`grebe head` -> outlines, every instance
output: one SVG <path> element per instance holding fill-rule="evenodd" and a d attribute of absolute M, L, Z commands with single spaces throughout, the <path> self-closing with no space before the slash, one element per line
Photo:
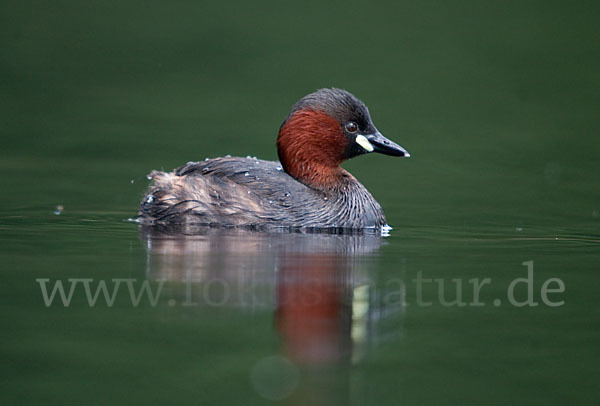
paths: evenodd
<path fill-rule="evenodd" d="M 339 166 L 343 161 L 365 153 L 375 152 L 393 156 L 410 157 L 409 153 L 402 147 L 383 136 L 376 128 L 364 103 L 346 90 L 334 89 L 321 89 L 304 97 L 294 105 L 291 112 L 280 128 L 277 143 L 279 159 L 285 171 L 303 183 L 316 187 L 326 187 L 335 184 L 342 172 Z"/>

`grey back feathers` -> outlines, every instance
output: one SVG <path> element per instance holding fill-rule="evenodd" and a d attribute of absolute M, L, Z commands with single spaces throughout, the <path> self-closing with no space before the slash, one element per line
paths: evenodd
<path fill-rule="evenodd" d="M 230 158 L 216 158 L 205 161 L 189 163 L 169 173 L 154 171 L 151 175 L 153 182 L 147 195 L 140 205 L 140 221 L 144 223 L 186 223 L 214 225 L 265 227 L 328 228 L 332 227 L 359 229 L 386 225 L 382 209 L 368 191 L 346 171 L 343 183 L 334 189 L 325 191 L 313 189 L 295 180 L 282 170 L 278 162 L 236 157 Z"/>

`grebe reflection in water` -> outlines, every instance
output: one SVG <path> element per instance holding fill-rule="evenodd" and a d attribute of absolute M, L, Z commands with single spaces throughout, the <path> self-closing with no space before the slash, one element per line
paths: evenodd
<path fill-rule="evenodd" d="M 328 234 L 272 233 L 233 229 L 197 228 L 192 235 L 164 232 L 152 227 L 142 226 L 141 231 L 148 248 L 147 279 L 179 283 L 181 288 L 170 290 L 170 305 L 176 302 L 184 307 L 222 306 L 259 311 L 274 311 L 275 325 L 280 336 L 285 354 L 293 361 L 302 364 L 334 363 L 351 360 L 358 361 L 363 357 L 370 341 L 379 339 L 378 320 L 382 317 L 388 319 L 396 317 L 405 310 L 399 302 L 390 303 L 382 300 L 383 292 L 378 292 L 374 268 L 383 239 L 376 234 Z M 399 328 L 399 322 L 392 324 Z"/>

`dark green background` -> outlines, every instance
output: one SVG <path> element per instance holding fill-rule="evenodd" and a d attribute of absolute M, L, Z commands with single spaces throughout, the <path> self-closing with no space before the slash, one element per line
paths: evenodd
<path fill-rule="evenodd" d="M 368 105 L 378 129 L 411 152 L 410 160 L 368 155 L 344 164 L 381 203 L 394 230 L 369 270 L 381 282 L 396 275 L 400 262 L 410 278 L 420 271 L 437 278 L 492 277 L 505 283 L 524 274 L 523 261 L 534 260 L 542 278 L 559 277 L 566 283 L 563 307 L 408 308 L 401 322 L 403 334 L 372 348 L 365 361 L 334 373 L 349 380 L 339 389 L 352 394 L 353 385 L 362 387 L 361 398 L 339 396 L 356 404 L 447 403 L 598 403 L 598 324 L 600 193 L 600 39 L 598 2 L 590 1 L 247 2 L 83 1 L 0 1 L 0 166 L 1 170 L 0 239 L 2 340 L 1 403 L 114 403 L 187 401 L 201 404 L 262 403 L 247 379 L 256 361 L 278 350 L 270 311 L 248 317 L 244 312 L 213 310 L 181 318 L 175 309 L 165 321 L 155 308 L 44 308 L 35 279 L 144 277 L 145 251 L 135 224 L 123 221 L 134 215 L 150 169 L 170 169 L 188 161 L 226 154 L 276 159 L 274 141 L 280 124 L 296 99 L 320 87 L 346 87 Z M 51 214 L 57 204 L 65 207 L 61 217 Z"/>

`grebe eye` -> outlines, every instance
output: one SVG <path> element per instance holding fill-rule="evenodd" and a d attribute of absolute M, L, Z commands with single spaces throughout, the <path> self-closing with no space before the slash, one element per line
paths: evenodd
<path fill-rule="evenodd" d="M 354 133 L 358 131 L 358 125 L 354 122 L 350 121 L 352 122 L 348 122 L 345 126 L 346 130 L 350 133 Z"/>

